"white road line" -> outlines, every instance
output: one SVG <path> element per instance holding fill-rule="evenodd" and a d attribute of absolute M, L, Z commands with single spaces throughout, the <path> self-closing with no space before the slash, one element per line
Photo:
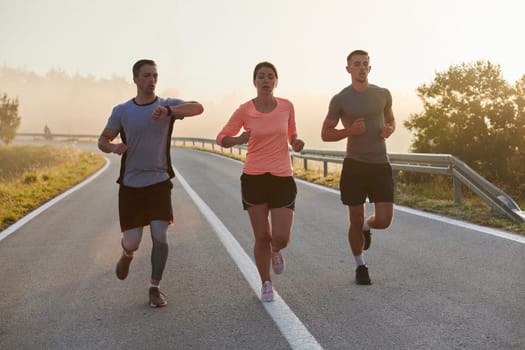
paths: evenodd
<path fill-rule="evenodd" d="M 472 230 L 502 238 L 525 244 L 525 236 L 523 236 L 505 231 L 473 224 L 459 220 L 448 218 L 437 214 L 429 213 L 403 206 L 395 205 L 395 210 L 400 211 L 414 215 L 424 217 L 429 219 Z M 334 189 L 323 186 L 298 179 L 295 180 L 306 185 L 330 192 L 339 195 L 339 191 Z"/>
<path fill-rule="evenodd" d="M 478 225 L 455 219 L 448 218 L 437 214 L 429 213 L 414 209 L 398 205 L 395 205 L 395 210 L 426 218 L 437 221 L 464 228 L 509 240 L 524 244 L 525 244 L 525 236 L 493 228 Z M 335 194 L 339 195 L 339 190 L 334 189 L 324 186 L 299 179 L 296 179 L 296 181 L 309 186 Z M 229 159 L 236 162 L 241 163 L 240 161 L 224 156 L 218 154 L 212 153 L 214 155 L 220 157 Z"/>
<path fill-rule="evenodd" d="M 399 205 L 394 205 L 395 210 L 437 221 L 443 222 L 447 224 L 465 228 L 483 233 L 523 244 L 525 244 L 525 236 L 518 235 L 518 234 L 489 227 L 481 226 L 460 220 L 452 219 L 436 214 L 428 213 L 423 211 L 410 208 Z M 339 195 L 339 190 L 337 190 L 311 182 L 299 179 L 294 180 L 305 185 L 319 189 L 328 192 Z M 212 153 L 215 156 L 229 159 L 235 162 L 242 163 L 241 161 L 218 154 Z"/>
<path fill-rule="evenodd" d="M 38 215 L 50 207 L 71 194 L 91 182 L 109 167 L 110 161 L 109 159 L 105 157 L 106 162 L 103 168 L 102 168 L 94 174 L 89 177 L 85 180 L 72 188 L 52 199 L 28 214 L 3 231 L 0 232 L 0 241 L 7 237 L 14 232 Z"/>
<path fill-rule="evenodd" d="M 444 217 L 439 215 L 420 211 L 411 208 L 399 206 L 395 206 L 395 210 L 403 211 L 404 212 L 415 215 L 438 221 L 479 232 L 520 243 L 525 244 L 525 236 L 523 236 L 505 231 L 493 228 L 481 226 L 458 220 Z"/>
<path fill-rule="evenodd" d="M 222 222 L 200 197 L 190 186 L 179 172 L 174 167 L 177 179 L 195 203 L 215 231 L 218 237 L 228 252 L 239 268 L 244 277 L 248 282 L 259 299 L 260 294 L 261 282 L 256 267 L 244 250 Z M 269 303 L 262 303 L 265 308 L 289 343 L 292 349 L 322 349 L 321 345 L 315 339 L 279 295 L 276 290 L 274 292 L 274 301 Z"/>
<path fill-rule="evenodd" d="M 428 213 L 423 211 L 410 208 L 399 205 L 394 205 L 395 210 L 437 221 L 443 222 L 447 224 L 460 227 L 494 236 L 523 244 L 525 244 L 525 236 L 518 235 L 518 234 L 489 227 L 482 226 L 459 220 L 449 218 L 436 214 Z M 319 189 L 328 192 L 339 195 L 339 191 L 332 188 L 316 184 L 317 183 L 310 182 L 296 178 L 295 181 L 299 182 L 305 185 Z M 216 153 L 211 153 L 216 156 L 229 159 L 242 164 L 242 162 Z"/>
<path fill-rule="evenodd" d="M 437 221 L 443 222 L 452 225 L 472 230 L 502 238 L 525 244 L 525 236 L 523 236 L 505 231 L 473 224 L 459 220 L 445 217 L 437 214 L 429 213 L 403 206 L 395 205 L 395 210 L 426 218 Z M 337 190 L 299 179 L 296 179 L 296 181 L 312 187 L 339 195 L 341 193 Z"/>

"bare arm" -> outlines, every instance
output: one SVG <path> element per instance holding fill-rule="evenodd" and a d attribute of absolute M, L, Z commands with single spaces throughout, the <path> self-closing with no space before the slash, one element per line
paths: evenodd
<path fill-rule="evenodd" d="M 381 131 L 381 132 L 380 136 L 386 139 L 387 138 L 392 135 L 396 128 L 396 124 L 395 119 L 393 113 L 394 112 L 390 109 L 389 111 L 385 113 L 384 118 L 384 123 L 385 125 Z"/>
<path fill-rule="evenodd" d="M 323 124 L 322 128 L 321 137 L 323 141 L 327 142 L 338 141 L 342 139 L 346 138 L 350 136 L 357 136 L 362 134 L 366 131 L 366 127 L 363 118 L 358 118 L 351 124 L 350 128 L 336 129 L 338 122 L 339 121 L 326 118 Z"/>
<path fill-rule="evenodd" d="M 204 111 L 203 106 L 199 103 L 195 101 L 189 101 L 178 105 L 166 107 L 162 106 L 158 106 L 153 112 L 152 117 L 155 120 L 159 120 L 168 116 L 172 116 L 176 119 L 183 119 L 184 117 L 188 117 L 195 116 L 200 114 Z"/>
<path fill-rule="evenodd" d="M 102 151 L 106 153 L 115 153 L 121 155 L 127 150 L 127 145 L 122 143 L 116 144 L 110 143 L 115 139 L 119 132 L 111 129 L 105 128 L 102 133 L 99 137 L 98 142 L 98 148 Z"/>
<path fill-rule="evenodd" d="M 225 136 L 222 138 L 221 145 L 222 147 L 229 148 L 235 146 L 235 145 L 244 144 L 248 142 L 250 135 L 250 131 L 245 131 L 240 135 L 235 137 L 231 136 Z"/>

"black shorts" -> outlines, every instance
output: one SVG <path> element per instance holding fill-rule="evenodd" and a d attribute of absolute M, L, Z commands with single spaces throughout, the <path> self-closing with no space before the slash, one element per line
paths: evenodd
<path fill-rule="evenodd" d="M 352 206 L 359 205 L 365 203 L 367 196 L 369 201 L 374 203 L 381 202 L 393 203 L 394 199 L 394 185 L 392 169 L 390 163 L 367 163 L 348 158 L 345 158 L 343 164 L 340 180 L 340 186 L 341 200 L 345 205 Z"/>
<path fill-rule="evenodd" d="M 124 231 L 149 225 L 152 220 L 159 220 L 173 222 L 173 213 L 171 201 L 171 190 L 173 186 L 170 180 L 140 188 L 136 188 L 120 185 L 119 190 L 119 214 L 121 230 Z"/>
<path fill-rule="evenodd" d="M 259 204 L 267 204 L 269 208 L 286 208 L 295 209 L 295 201 L 297 193 L 297 189 L 295 181 L 292 176 L 281 177 L 267 173 L 260 175 L 251 175 L 243 173 L 241 176 L 241 188 L 243 208 L 246 210 L 248 207 Z"/>

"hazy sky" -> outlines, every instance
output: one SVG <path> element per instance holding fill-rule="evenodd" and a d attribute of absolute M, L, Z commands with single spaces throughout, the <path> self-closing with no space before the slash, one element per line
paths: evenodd
<path fill-rule="evenodd" d="M 97 77 L 130 76 L 130 67 L 138 58 L 154 58 L 159 64 L 159 90 L 176 87 L 183 96 L 215 100 L 232 92 L 252 96 L 251 76 L 253 65 L 262 60 L 269 60 L 276 64 L 280 74 L 280 84 L 276 94 L 298 93 L 313 94 L 334 93 L 350 81 L 344 69 L 346 56 L 352 49 L 363 48 L 371 53 L 372 72 L 369 80 L 399 92 L 412 93 L 417 86 L 432 80 L 436 71 L 444 71 L 452 64 L 482 59 L 501 65 L 505 78 L 513 82 L 525 73 L 525 51 L 523 45 L 525 3 L 515 0 L 488 1 L 484 0 L 370 0 L 364 1 L 342 0 L 269 0 L 261 1 L 239 0 L 151 0 L 147 1 L 125 0 L 0 0 L 0 64 L 45 73 L 55 67 L 72 74 L 93 75 Z"/>
<path fill-rule="evenodd" d="M 257 62 L 268 60 L 277 65 L 280 79 L 275 94 L 282 97 L 332 96 L 350 82 L 345 69 L 345 58 L 351 50 L 361 48 L 370 51 L 372 68 L 370 82 L 389 88 L 394 96 L 405 95 L 415 97 L 415 87 L 432 81 L 437 71 L 447 70 L 450 65 L 484 59 L 500 65 L 505 78 L 512 83 L 525 73 L 525 51 L 523 44 L 525 3 L 519 0 L 369 0 L 365 1 L 343 0 L 268 0 L 262 1 L 240 0 L 88 0 L 0 0 L 0 65 L 30 70 L 43 75 L 51 69 L 60 69 L 70 74 L 92 75 L 98 78 L 108 78 L 115 74 L 131 80 L 131 66 L 139 58 L 152 58 L 157 61 L 159 70 L 158 92 L 175 88 L 181 98 L 220 103 L 225 97 L 239 100 L 239 104 L 256 93 L 251 82 L 252 69 Z M 329 100 L 321 99 L 324 111 Z"/>

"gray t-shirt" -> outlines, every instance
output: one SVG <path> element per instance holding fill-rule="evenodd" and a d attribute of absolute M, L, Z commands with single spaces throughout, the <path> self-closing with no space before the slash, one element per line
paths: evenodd
<path fill-rule="evenodd" d="M 152 118 L 152 113 L 157 106 L 175 106 L 185 101 L 170 98 L 166 99 L 157 97 L 152 103 L 145 105 L 139 105 L 132 99 L 114 107 L 107 123 L 106 128 L 120 132 L 121 140 L 129 147 L 122 157 L 119 183 L 131 187 L 143 187 L 165 181 L 174 176 L 170 156 L 171 135 L 173 127 L 174 119 L 169 117 L 155 122 Z"/>
<path fill-rule="evenodd" d="M 346 157 L 365 162 L 374 163 L 389 163 L 385 141 L 380 135 L 381 130 L 384 126 L 384 115 L 392 109 L 392 98 L 390 92 L 386 89 L 369 83 L 367 90 L 361 92 L 354 89 L 351 85 L 345 88 L 331 99 L 327 118 L 333 120 L 341 120 L 343 126 L 349 128 L 354 120 L 360 118 L 364 118 L 366 128 L 366 132 L 361 135 L 348 137 L 347 142 Z"/>

